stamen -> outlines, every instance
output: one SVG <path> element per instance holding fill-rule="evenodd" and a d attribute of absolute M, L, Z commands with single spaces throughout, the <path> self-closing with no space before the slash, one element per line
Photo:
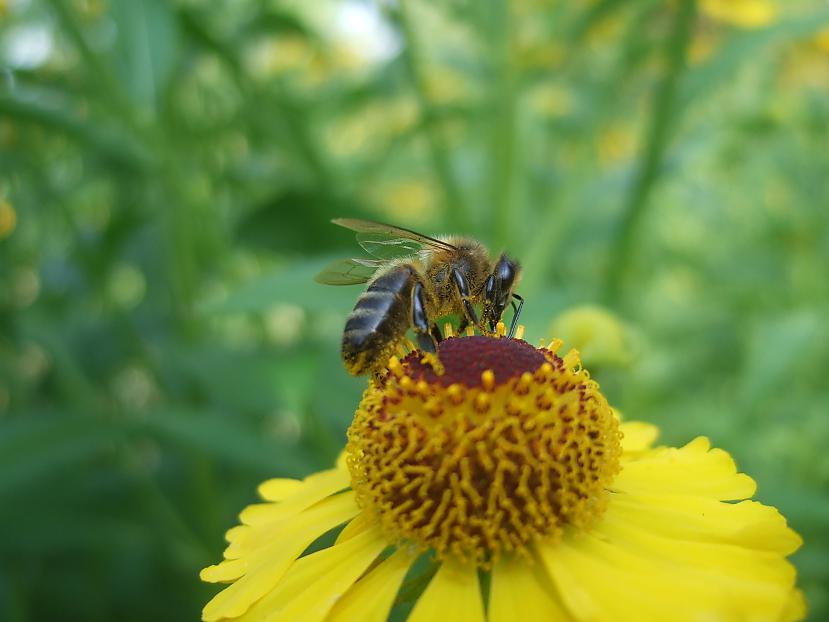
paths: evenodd
<path fill-rule="evenodd" d="M 474 399 L 474 405 L 475 411 L 479 413 L 483 413 L 489 410 L 491 403 L 490 397 L 485 393 L 478 393 Z"/>
<path fill-rule="evenodd" d="M 400 378 L 403 374 L 403 370 L 400 361 L 397 356 L 392 355 L 390 358 L 388 364 L 388 368 L 396 377 Z"/>
<path fill-rule="evenodd" d="M 555 354 L 556 354 L 563 344 L 563 340 L 559 339 L 553 339 L 547 347 L 546 349 Z"/>

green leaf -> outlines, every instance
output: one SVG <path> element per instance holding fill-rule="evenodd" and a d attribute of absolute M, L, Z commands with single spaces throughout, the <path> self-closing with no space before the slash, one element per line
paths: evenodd
<path fill-rule="evenodd" d="M 156 106 L 172 73 L 177 56 L 178 42 L 178 27 L 169 3 L 162 0 L 113 0 L 112 5 L 112 14 L 117 30 L 117 38 L 115 47 L 117 75 L 132 99 L 142 107 L 151 108 Z"/>
<path fill-rule="evenodd" d="M 805 15 L 775 23 L 767 28 L 737 33 L 730 37 L 724 48 L 713 55 L 711 59 L 689 72 L 683 86 L 681 99 L 684 106 L 700 97 L 710 97 L 713 90 L 721 86 L 728 84 L 733 75 L 743 64 L 756 61 L 758 55 L 775 44 L 784 43 L 799 39 L 804 39 L 814 35 L 829 24 L 829 8 L 820 8 Z"/>
<path fill-rule="evenodd" d="M 798 374 L 803 372 L 827 344 L 827 333 L 823 320 L 813 311 L 803 311 L 770 318 L 758 323 L 752 332 L 747 352 L 738 394 L 740 400 L 749 408 L 767 396 L 786 391 Z"/>
<path fill-rule="evenodd" d="M 151 434 L 160 440 L 180 444 L 201 452 L 214 459 L 222 460 L 237 467 L 253 468 L 267 474 L 300 477 L 308 474 L 314 466 L 302 453 L 298 447 L 264 437 L 261 431 L 252 428 L 240 420 L 215 415 L 164 409 L 142 417 L 135 425 L 135 430 Z"/>
<path fill-rule="evenodd" d="M 360 292 L 359 287 L 336 287 L 321 285 L 314 281 L 313 277 L 332 260 L 332 256 L 324 259 L 307 260 L 294 263 L 250 281 L 223 299 L 206 303 L 202 307 L 202 311 L 208 313 L 248 313 L 265 311 L 279 304 L 287 304 L 298 305 L 312 312 L 333 311 L 345 315 L 356 300 Z"/>
<path fill-rule="evenodd" d="M 18 89 L 14 95 L 0 96 L 0 114 L 22 123 L 34 124 L 67 136 L 78 143 L 89 154 L 95 155 L 120 167 L 137 172 L 146 170 L 151 164 L 151 155 L 144 145 L 137 142 L 133 137 L 118 129 L 109 127 L 99 119 L 94 121 L 82 117 L 72 112 L 76 106 L 58 93 L 37 92 Z"/>
<path fill-rule="evenodd" d="M 68 467 L 95 456 L 121 438 L 119 430 L 105 420 L 86 416 L 42 416 L 38 415 L 18 419 L 4 424 L 0 429 L 0 497 L 16 489 L 37 486 L 42 480 L 49 480 Z"/>

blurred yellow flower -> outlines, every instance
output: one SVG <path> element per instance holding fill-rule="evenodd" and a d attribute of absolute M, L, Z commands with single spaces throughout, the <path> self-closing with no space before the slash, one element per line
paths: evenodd
<path fill-rule="evenodd" d="M 406 132 L 418 121 L 418 106 L 412 98 L 399 97 L 394 99 L 370 103 L 355 113 L 341 118 L 336 118 L 325 133 L 327 147 L 330 152 L 339 157 L 346 157 L 367 149 L 385 147 L 385 142 Z"/>
<path fill-rule="evenodd" d="M 316 52 L 311 46 L 306 38 L 296 35 L 264 38 L 253 44 L 247 54 L 247 61 L 248 69 L 252 75 L 263 79 L 292 72 L 306 72 L 310 68 Z"/>
<path fill-rule="evenodd" d="M 688 54 L 688 61 L 690 65 L 696 65 L 705 61 L 712 57 L 716 50 L 720 39 L 711 33 L 701 30 L 693 36 Z"/>
<path fill-rule="evenodd" d="M 382 207 L 384 218 L 392 222 L 403 221 L 413 224 L 425 223 L 433 219 L 437 212 L 438 204 L 436 193 L 432 185 L 427 180 L 413 179 L 408 179 L 380 184 L 371 192 L 372 197 L 377 204 Z"/>
<path fill-rule="evenodd" d="M 624 25 L 624 21 L 621 16 L 610 14 L 612 15 L 595 21 L 591 26 L 588 32 L 588 40 L 591 45 L 599 47 L 617 40 L 621 37 Z"/>
<path fill-rule="evenodd" d="M 705 15 L 713 19 L 744 28 L 758 28 L 766 26 L 775 21 L 778 15 L 778 8 L 772 0 L 701 0 L 700 11 Z"/>
<path fill-rule="evenodd" d="M 829 53 L 829 29 L 826 29 L 819 32 L 815 39 L 817 45 L 823 52 Z"/>
<path fill-rule="evenodd" d="M 552 321 L 550 328 L 551 334 L 560 335 L 565 342 L 578 350 L 583 358 L 592 366 L 602 365 L 623 366 L 631 362 L 633 354 L 631 329 L 618 317 L 608 310 L 597 306 L 585 305 L 572 308 L 562 313 Z"/>
<path fill-rule="evenodd" d="M 602 165 L 612 165 L 629 159 L 634 154 L 636 146 L 636 134 L 630 126 L 615 125 L 608 128 L 599 135 L 598 150 L 598 157 Z"/>
<path fill-rule="evenodd" d="M 4 200 L 0 200 L 0 239 L 6 238 L 12 234 L 16 227 L 17 218 L 15 210 L 10 203 Z"/>
<path fill-rule="evenodd" d="M 472 96 L 474 90 L 471 82 L 465 74 L 452 68 L 437 64 L 430 64 L 427 68 L 424 78 L 424 87 L 428 99 L 435 104 L 452 104 Z"/>
<path fill-rule="evenodd" d="M 541 116 L 553 118 L 566 116 L 574 110 L 575 106 L 574 98 L 571 92 L 567 89 L 561 86 L 553 85 L 542 85 L 530 91 L 527 99 L 529 107 Z"/>
<path fill-rule="evenodd" d="M 559 357 L 560 339 L 544 349 L 513 339 L 473 336 L 445 339 L 439 347 L 440 373 L 417 351 L 390 360 L 386 375 L 368 386 L 349 430 L 346 450 L 335 467 L 300 480 L 272 478 L 258 487 L 264 502 L 243 509 L 241 524 L 228 531 L 224 560 L 201 571 L 203 581 L 228 584 L 202 609 L 205 622 L 386 622 L 398 599 L 415 601 L 407 622 L 507 622 L 529 620 L 617 622 L 718 621 L 790 622 L 805 617 L 805 603 L 795 584 L 796 570 L 786 558 L 803 543 L 776 509 L 751 500 L 757 486 L 750 477 L 738 472 L 731 456 L 701 437 L 680 448 L 652 447 L 658 431 L 648 423 L 620 422 L 573 350 Z M 325 533 L 337 534 L 334 542 L 302 554 Z M 488 576 L 488 591 L 481 588 L 480 575 Z"/>

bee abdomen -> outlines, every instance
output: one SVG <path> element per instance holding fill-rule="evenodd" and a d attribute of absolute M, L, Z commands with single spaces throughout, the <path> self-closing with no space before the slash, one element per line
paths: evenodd
<path fill-rule="evenodd" d="M 347 369 L 353 374 L 357 375 L 368 372 L 379 363 L 383 357 L 388 356 L 389 349 L 408 330 L 411 292 L 415 275 L 411 266 L 399 266 L 378 277 L 359 298 L 347 321 L 343 335 L 342 350 L 343 359 Z"/>

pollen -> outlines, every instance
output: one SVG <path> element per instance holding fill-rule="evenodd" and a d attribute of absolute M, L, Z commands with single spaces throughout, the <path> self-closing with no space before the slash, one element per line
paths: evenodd
<path fill-rule="evenodd" d="M 389 370 L 372 383 L 364 395 L 348 434 L 347 461 L 358 502 L 365 511 L 376 518 L 392 539 L 432 550 L 441 560 L 451 556 L 487 568 L 504 553 L 516 552 L 528 555 L 535 540 L 555 541 L 569 524 L 586 530 L 605 510 L 608 488 L 619 469 L 620 437 L 617 421 L 597 384 L 582 367 L 576 350 L 558 357 L 558 340 L 546 348 L 536 348 L 523 341 L 501 337 L 466 336 L 449 338 L 439 344 L 440 371 L 418 351 L 390 362 Z"/>

